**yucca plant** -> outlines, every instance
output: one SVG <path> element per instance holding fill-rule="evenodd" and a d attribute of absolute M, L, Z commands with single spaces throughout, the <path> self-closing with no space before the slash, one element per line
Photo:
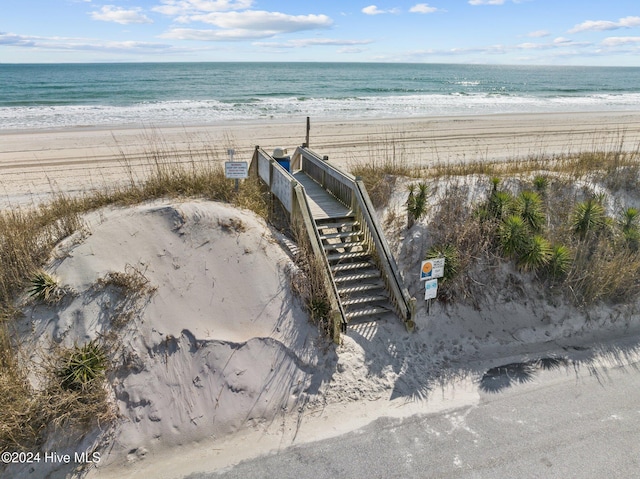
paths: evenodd
<path fill-rule="evenodd" d="M 546 269 L 551 277 L 555 279 L 559 279 L 567 275 L 571 266 L 572 261 L 572 257 L 569 249 L 563 245 L 557 244 L 552 246 L 549 260 L 546 266 Z"/>
<path fill-rule="evenodd" d="M 591 198 L 583 202 L 577 204 L 574 210 L 571 222 L 572 231 L 583 241 L 589 234 L 598 232 L 604 228 L 607 224 L 607 220 L 604 207 L 596 198 Z"/>
<path fill-rule="evenodd" d="M 540 232 L 545 222 L 545 216 L 543 212 L 542 202 L 540 197 L 536 192 L 530 191 L 522 191 L 516 200 L 516 211 L 528 225 L 532 232 Z"/>
<path fill-rule="evenodd" d="M 61 359 L 61 363 L 58 369 L 57 374 L 63 388 L 69 390 L 86 390 L 94 381 L 103 377 L 107 366 L 107 357 L 103 347 L 97 341 L 93 340 L 87 343 L 83 346 L 75 346 L 64 354 Z"/>
<path fill-rule="evenodd" d="M 488 206 L 489 214 L 493 217 L 499 220 L 505 219 L 510 214 L 511 214 L 514 203 L 514 197 L 507 191 L 496 191 L 490 197 Z"/>
<path fill-rule="evenodd" d="M 533 185 L 536 191 L 543 196 L 546 195 L 547 190 L 549 185 L 549 180 L 547 176 L 542 175 L 538 175 L 534 177 L 533 181 Z"/>
<path fill-rule="evenodd" d="M 427 204 L 428 186 L 425 182 L 418 183 L 417 192 L 415 185 L 409 185 L 409 194 L 406 206 L 408 218 L 408 228 L 411 228 L 415 223 L 417 221 L 425 215 L 427 211 Z"/>
<path fill-rule="evenodd" d="M 548 264 L 552 255 L 552 249 L 548 241 L 543 237 L 539 235 L 535 235 L 527 241 L 524 251 L 520 255 L 518 259 L 518 266 L 524 271 L 537 271 Z"/>
<path fill-rule="evenodd" d="M 499 226 L 499 241 L 500 247 L 505 255 L 510 256 L 518 256 L 527 249 L 530 232 L 524 220 L 520 216 L 512 215 L 505 219 L 505 221 Z"/>
<path fill-rule="evenodd" d="M 29 280 L 30 284 L 28 291 L 29 296 L 38 301 L 43 301 L 48 303 L 55 302 L 60 299 L 61 291 L 58 285 L 58 279 L 54 276 L 42 270 L 34 272 Z"/>
<path fill-rule="evenodd" d="M 640 212 L 637 208 L 629 207 L 621 212 L 620 216 L 618 220 L 618 224 L 623 233 L 632 229 L 638 229 L 638 221 L 640 218 Z"/>

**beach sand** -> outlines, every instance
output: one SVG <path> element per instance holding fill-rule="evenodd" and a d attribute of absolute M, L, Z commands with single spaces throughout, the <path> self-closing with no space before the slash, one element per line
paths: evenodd
<path fill-rule="evenodd" d="M 306 119 L 293 122 L 268 121 L 200 127 L 174 127 L 110 130 L 88 129 L 71 129 L 59 131 L 0 132 L 0 206 L 34 203 L 54 190 L 74 194 L 126 180 L 129 174 L 141 177 L 153 164 L 154 152 L 160 151 L 179 161 L 223 161 L 227 159 L 227 149 L 235 148 L 235 160 L 249 160 L 256 144 L 269 151 L 279 146 L 292 150 L 305 141 Z M 394 155 L 400 161 L 420 165 L 448 162 L 496 160 L 534 156 L 565 154 L 578 151 L 637 149 L 640 142 L 640 112 L 564 113 L 392 119 L 311 123 L 310 148 L 346 169 L 353 163 Z"/>
<path fill-rule="evenodd" d="M 91 436 L 81 445 L 83 451 L 100 445 L 103 459 L 87 476 L 103 478 L 174 477 L 226 468 L 244 459 L 355 430 L 382 416 L 405 417 L 476 404 L 489 394 L 482 376 L 492 367 L 550 356 L 575 359 L 574 370 L 610 361 L 637 361 L 637 341 L 629 340 L 640 333 L 640 317 L 620 311 L 592 311 L 592 321 L 565 305 L 551 305 L 525 284 L 523 296 L 517 302 L 498 297 L 481 312 L 470 306 L 435 306 L 428 312 L 424 301 L 418 301 L 415 333 L 408 334 L 399 320 L 391 318 L 351 327 L 339 347 L 324 343 L 290 290 L 291 272 L 296 269 L 281 243 L 279 234 L 251 213 L 213 202 L 161 200 L 130 208 L 107 208 L 86 216 L 86 229 L 63 242 L 48 268 L 78 294 L 60 309 L 28 306 L 21 326 L 33 352 L 42 350 L 50 340 L 69 345 L 95 337 L 111 328 L 103 309 L 117 306 L 119 298 L 106 291 L 96 292 L 95 282 L 109 272 L 138 268 L 156 289 L 119 334 L 119 356 L 127 367 L 116 374 L 113 393 L 120 420 L 101 437 Z M 312 124 L 310 147 L 345 166 L 392 140 L 406 148 L 407 162 L 486 160 L 604 148 L 637 148 L 640 137 L 640 113 L 574 115 L 526 115 Z M 236 148 L 236 159 L 249 158 L 255 143 L 267 149 L 278 146 L 292 148 L 304 141 L 304 124 L 234 124 L 219 128 L 15 133 L 3 134 L 0 161 L 5 202 L 25 205 L 50 193 L 51 185 L 64 192 L 77 192 L 127 178 L 120 156 L 145 163 L 150 139 L 175 152 L 193 151 L 197 143 L 220 149 L 222 162 L 227 147 Z M 427 237 L 424 226 L 418 225 L 410 232 L 392 231 L 399 266 L 413 294 L 419 294 L 416 265 Z M 404 190 L 390 202 L 401 208 Z M 44 477 L 48 471 L 42 469 L 24 477 Z"/>

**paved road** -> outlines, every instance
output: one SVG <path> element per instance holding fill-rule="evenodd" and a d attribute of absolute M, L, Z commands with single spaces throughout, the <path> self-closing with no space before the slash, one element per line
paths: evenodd
<path fill-rule="evenodd" d="M 192 474 L 188 479 L 229 478 L 327 479 L 344 478 L 623 478 L 640 477 L 640 371 L 637 365 L 600 370 L 597 374 L 583 367 L 578 373 L 571 366 L 525 378 L 527 382 L 493 392 L 483 392 L 480 405 L 431 416 L 414 416 L 403 420 L 381 419 L 358 431 L 333 439 L 290 448 L 278 454 L 244 462 L 228 470 L 215 474 Z"/>

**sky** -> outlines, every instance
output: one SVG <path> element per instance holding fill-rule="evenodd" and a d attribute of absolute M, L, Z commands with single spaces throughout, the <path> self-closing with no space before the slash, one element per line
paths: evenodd
<path fill-rule="evenodd" d="M 0 63 L 235 61 L 299 61 L 519 64 L 561 65 L 640 66 L 640 1 L 631 0 L 434 0 L 424 3 L 419 0 L 341 0 L 337 1 L 287 0 L 2 0 L 0 19 Z"/>

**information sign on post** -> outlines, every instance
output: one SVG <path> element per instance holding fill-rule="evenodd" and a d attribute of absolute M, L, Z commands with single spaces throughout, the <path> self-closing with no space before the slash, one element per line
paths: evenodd
<path fill-rule="evenodd" d="M 425 300 L 428 300 L 437 298 L 438 283 L 438 279 L 431 279 L 425 281 Z"/>
<path fill-rule="evenodd" d="M 231 179 L 244 179 L 248 178 L 248 163 L 245 161 L 226 161 L 225 164 L 225 174 L 226 178 Z"/>
<path fill-rule="evenodd" d="M 433 279 L 440 278 L 444 276 L 444 272 L 445 258 L 436 258 L 432 259 L 426 260 L 421 263 L 420 280 L 423 281 Z"/>

